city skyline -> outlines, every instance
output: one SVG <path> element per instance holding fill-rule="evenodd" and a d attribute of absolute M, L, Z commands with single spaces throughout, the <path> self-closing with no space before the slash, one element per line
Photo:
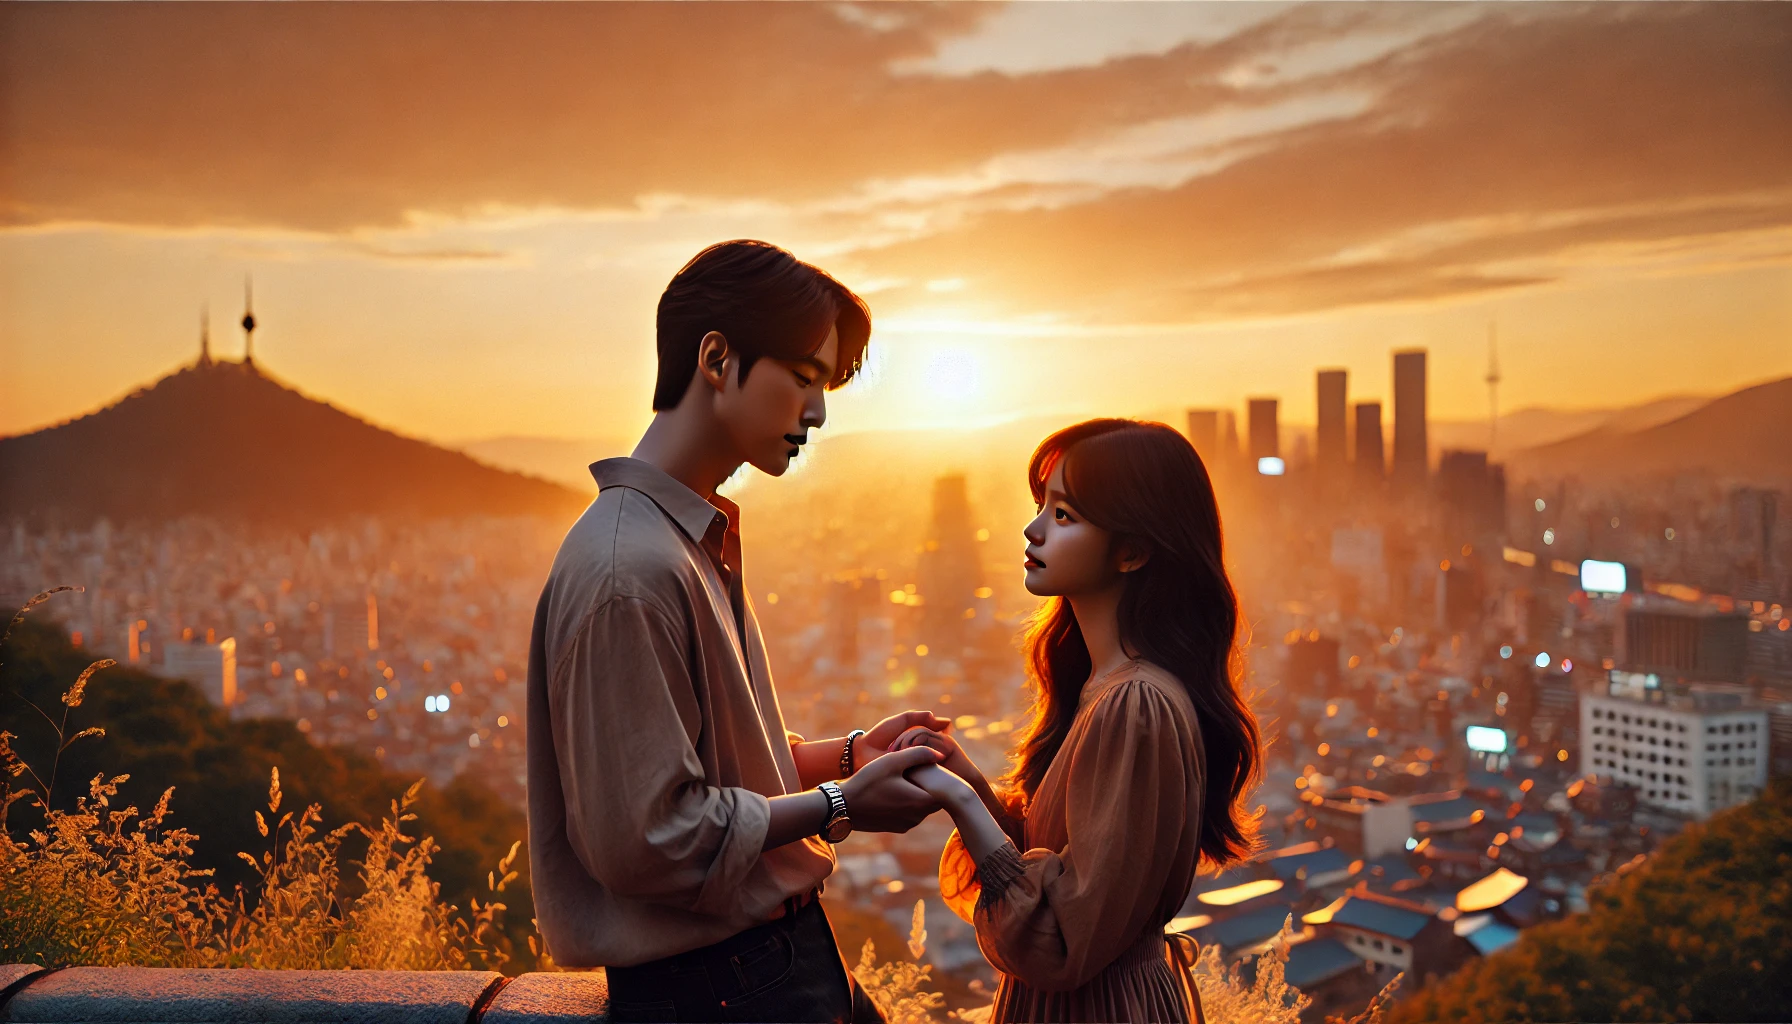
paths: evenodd
<path fill-rule="evenodd" d="M 865 292 L 877 319 L 872 372 L 831 401 L 831 432 L 918 426 L 974 427 L 1025 416 L 1154 415 L 1175 423 L 1188 406 L 1242 409 L 1248 396 L 1279 395 L 1285 423 L 1311 423 L 1311 367 L 1347 369 L 1353 400 L 1393 405 L 1389 350 L 1428 349 L 1432 420 L 1484 420 L 1488 324 L 1499 325 L 1503 407 L 1614 408 L 1673 394 L 1717 395 L 1792 372 L 1792 212 L 1782 103 L 1762 70 L 1782 56 L 1784 14 L 1776 9 L 1154 5 L 1101 8 L 1017 5 L 1004 8 L 539 8 L 497 21 L 470 7 L 422 25 L 405 9 L 7 9 L 10 116 L 0 274 L 7 290 L 0 434 L 23 433 L 90 411 L 192 356 L 201 307 L 214 310 L 214 351 L 234 359 L 241 334 L 224 329 L 255 274 L 258 360 L 379 423 L 447 443 L 488 436 L 626 437 L 650 415 L 652 306 L 666 278 L 706 241 L 751 234 L 787 245 Z"/>

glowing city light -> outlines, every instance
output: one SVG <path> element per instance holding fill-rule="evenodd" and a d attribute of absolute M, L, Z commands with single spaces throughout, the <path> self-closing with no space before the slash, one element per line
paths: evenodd
<path fill-rule="evenodd" d="M 1553 545 L 1555 541 L 1555 531 L 1551 528 L 1545 530 L 1542 537 L 1544 545 Z"/>
<path fill-rule="evenodd" d="M 1541 497 L 1534 500 L 1534 509 L 1538 512 L 1543 512 L 1546 508 L 1546 502 Z"/>
<path fill-rule="evenodd" d="M 1492 727 L 1471 725 L 1466 728 L 1465 735 L 1466 745 L 1472 750 L 1483 753 L 1503 753 L 1507 748 L 1507 738 L 1504 730 Z"/>
<path fill-rule="evenodd" d="M 432 713 L 446 712 L 450 705 L 450 697 L 444 694 L 425 696 L 425 711 Z"/>
<path fill-rule="evenodd" d="M 1546 652 L 1541 652 L 1536 656 L 1535 663 L 1536 667 L 1541 668 L 1547 668 L 1551 661 L 1550 655 Z"/>
<path fill-rule="evenodd" d="M 1580 562 L 1579 573 L 1581 589 L 1589 593 L 1622 594 L 1627 588 L 1627 570 L 1623 563 L 1617 562 L 1587 559 Z"/>
<path fill-rule="evenodd" d="M 1285 474 L 1285 461 L 1278 457 L 1259 457 L 1257 467 L 1260 475 L 1269 476 L 1280 476 Z"/>
<path fill-rule="evenodd" d="M 1513 656 L 1513 648 L 1509 645 L 1502 645 L 1499 650 L 1499 655 L 1502 660 L 1509 659 Z"/>

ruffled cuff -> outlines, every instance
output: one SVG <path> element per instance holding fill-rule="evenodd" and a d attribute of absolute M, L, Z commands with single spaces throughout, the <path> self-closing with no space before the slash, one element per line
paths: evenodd
<path fill-rule="evenodd" d="M 1013 843 L 1008 842 L 990 854 L 977 866 L 977 874 L 981 889 L 976 906 L 979 911 L 987 908 L 1000 901 L 1008 889 L 1024 872 L 1024 865 L 1021 855 Z"/>

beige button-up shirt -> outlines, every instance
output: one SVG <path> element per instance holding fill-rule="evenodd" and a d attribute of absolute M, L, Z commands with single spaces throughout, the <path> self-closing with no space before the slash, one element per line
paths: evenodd
<path fill-rule="evenodd" d="M 704 946 L 772 918 L 781 901 L 815 887 L 835 866 L 831 845 L 816 837 L 763 852 L 770 798 L 801 789 L 790 744 L 800 739 L 785 730 L 758 625 L 741 579 L 738 508 L 720 496 L 709 502 L 653 465 L 618 457 L 591 467 L 601 491 L 563 541 L 536 610 L 527 682 L 527 757 L 532 887 L 539 929 L 557 963 L 573 967 L 631 965 Z"/>

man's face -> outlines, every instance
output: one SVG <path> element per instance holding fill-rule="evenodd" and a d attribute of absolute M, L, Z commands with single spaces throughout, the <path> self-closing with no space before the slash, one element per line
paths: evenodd
<path fill-rule="evenodd" d="M 832 379 L 838 356 L 838 331 L 831 327 L 825 341 L 813 355 L 795 360 L 761 357 L 741 385 L 735 362 L 730 358 L 726 379 L 717 404 L 717 417 L 725 424 L 743 460 L 771 476 L 782 476 L 807 440 L 807 432 L 826 422 L 825 385 Z"/>

